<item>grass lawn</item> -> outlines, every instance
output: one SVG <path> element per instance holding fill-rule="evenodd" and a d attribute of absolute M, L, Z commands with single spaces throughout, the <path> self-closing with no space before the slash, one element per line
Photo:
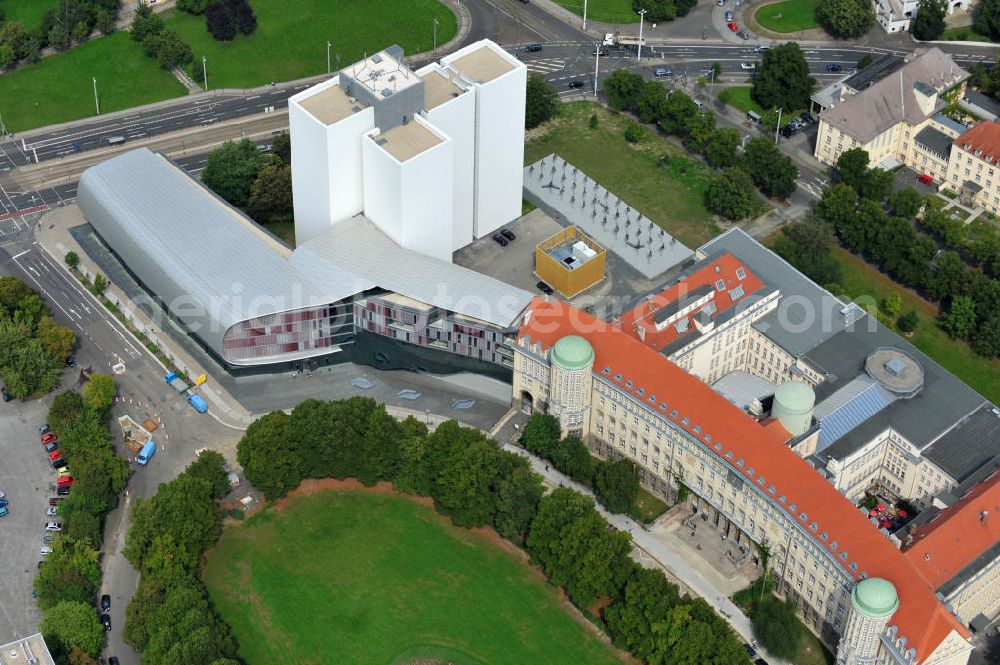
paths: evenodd
<path fill-rule="evenodd" d="M 835 248 L 834 254 L 841 266 L 842 272 L 841 285 L 851 298 L 870 297 L 881 303 L 894 289 L 903 299 L 902 311 L 916 310 L 920 321 L 917 329 L 909 340 L 919 349 L 994 403 L 1000 401 L 1000 360 L 991 360 L 975 354 L 965 342 L 954 340 L 936 326 L 937 308 L 920 298 L 912 291 L 903 287 L 860 259 L 841 248 Z"/>
<path fill-rule="evenodd" d="M 232 627 L 240 646 L 240 657 L 251 665 L 285 662 L 338 665 L 407 664 L 423 658 L 463 665 L 542 663 L 621 663 L 617 655 L 567 612 L 556 590 L 524 562 L 520 554 L 502 549 L 482 535 L 450 525 L 430 508 L 401 497 L 357 491 L 325 491 L 294 499 L 280 512 L 270 511 L 254 516 L 242 524 L 226 528 L 217 547 L 210 554 L 203 576 L 216 607 Z"/>
<path fill-rule="evenodd" d="M 201 67 L 202 56 L 207 56 L 209 88 L 239 88 L 260 86 L 275 81 L 288 81 L 326 72 L 327 40 L 331 42 L 331 67 L 336 70 L 336 54 L 340 55 L 341 66 L 346 66 L 393 44 L 399 44 L 407 55 L 430 50 L 433 44 L 433 19 L 438 18 L 437 45 L 445 44 L 456 32 L 455 16 L 446 6 L 437 0 L 297 0 L 292 11 L 287 0 L 254 0 L 253 5 L 258 21 L 257 30 L 250 36 L 239 35 L 229 43 L 215 41 L 207 30 L 204 17 L 178 11 L 165 14 L 168 26 L 175 28 L 192 47 L 195 58 L 194 66 Z"/>
<path fill-rule="evenodd" d="M 784 0 L 784 1 L 764 6 L 758 9 L 754 15 L 756 22 L 766 29 L 779 33 L 788 33 L 817 28 L 816 12 L 820 4 L 820 0 Z"/>
<path fill-rule="evenodd" d="M 586 173 L 689 247 L 696 248 L 720 232 L 704 205 L 703 198 L 713 173 L 710 168 L 650 130 L 643 141 L 633 144 L 624 140 L 623 131 L 631 120 L 628 116 L 613 113 L 592 102 L 574 102 L 560 105 L 559 116 L 544 126 L 531 131 L 525 146 L 525 160 L 527 165 L 551 153 L 556 153 Z M 597 114 L 599 123 L 597 129 L 588 128 L 591 114 Z M 664 156 L 667 160 L 659 165 Z"/>
<path fill-rule="evenodd" d="M 30 30 L 40 26 L 42 17 L 45 11 L 56 8 L 59 4 L 59 0 L 0 0 L 0 9 L 5 15 L 5 20 L 20 23 L 25 29 Z"/>
<path fill-rule="evenodd" d="M 736 108 L 744 112 L 752 110 L 761 115 L 765 112 L 751 97 L 752 86 L 734 86 L 727 88 L 720 92 L 719 96 L 719 100 Z"/>
<path fill-rule="evenodd" d="M 633 502 L 633 506 L 629 513 L 632 517 L 644 523 L 650 523 L 666 512 L 669 507 L 664 501 L 654 495 L 644 488 L 640 487 L 638 492 Z"/>
<path fill-rule="evenodd" d="M 970 26 L 955 28 L 945 31 L 939 39 L 943 40 L 956 41 L 993 42 L 993 40 L 988 36 L 980 33 Z"/>
<path fill-rule="evenodd" d="M 633 11 L 632 0 L 587 0 L 587 19 L 597 21 L 613 23 L 638 23 L 641 17 Z M 584 0 L 555 0 L 556 3 L 581 16 L 583 15 Z"/>
<path fill-rule="evenodd" d="M 95 112 L 92 77 L 96 77 L 102 114 L 185 94 L 185 88 L 169 73 L 143 54 L 141 47 L 123 31 L 76 46 L 63 54 L 52 56 L 8 74 L 0 75 L 0 112 L 9 131 L 16 132 L 47 125 L 93 116 Z"/>

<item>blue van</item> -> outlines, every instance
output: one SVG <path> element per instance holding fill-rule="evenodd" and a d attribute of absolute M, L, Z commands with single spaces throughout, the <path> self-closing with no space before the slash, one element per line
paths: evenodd
<path fill-rule="evenodd" d="M 137 463 L 141 466 L 145 466 L 156 452 L 156 446 L 154 441 L 150 439 L 142 448 L 137 457 Z"/>

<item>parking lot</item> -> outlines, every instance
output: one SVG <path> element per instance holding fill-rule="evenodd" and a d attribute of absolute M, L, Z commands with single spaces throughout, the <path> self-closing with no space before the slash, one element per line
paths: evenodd
<path fill-rule="evenodd" d="M 54 487 L 56 477 L 39 442 L 38 428 L 45 420 L 51 397 L 29 402 L 0 402 L 0 487 L 9 502 L 7 516 L 0 518 L 0 601 L 0 644 L 37 632 L 41 615 L 32 596 L 32 586 L 39 561 L 45 522 L 50 518 L 46 518 L 47 499 L 55 495 Z"/>

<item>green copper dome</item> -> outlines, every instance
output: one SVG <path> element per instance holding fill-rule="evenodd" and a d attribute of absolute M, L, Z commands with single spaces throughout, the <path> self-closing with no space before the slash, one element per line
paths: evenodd
<path fill-rule="evenodd" d="M 882 618 L 890 616 L 898 609 L 899 603 L 897 593 L 893 584 L 885 579 L 877 578 L 868 578 L 857 584 L 852 591 L 852 604 L 856 610 L 867 616 L 874 618 Z"/>
<path fill-rule="evenodd" d="M 551 350 L 551 360 L 562 369 L 572 371 L 585 369 L 592 366 L 595 356 L 593 348 L 589 342 L 580 336 L 573 335 L 560 338 Z"/>

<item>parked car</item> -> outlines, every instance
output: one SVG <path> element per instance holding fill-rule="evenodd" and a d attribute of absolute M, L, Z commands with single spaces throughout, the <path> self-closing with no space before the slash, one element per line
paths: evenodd
<path fill-rule="evenodd" d="M 6 402 L 12 401 L 13 397 L 10 394 L 5 386 L 0 386 L 0 396 L 2 396 L 3 401 Z"/>
<path fill-rule="evenodd" d="M 673 73 L 671 69 L 667 67 L 661 67 L 656 69 L 654 73 L 654 77 L 659 78 L 671 77 Z"/>
<path fill-rule="evenodd" d="M 58 532 L 62 530 L 62 526 L 61 522 L 51 521 L 45 524 L 45 531 L 51 531 Z"/>
<path fill-rule="evenodd" d="M 793 135 L 798 131 L 798 127 L 789 124 L 781 128 L 780 134 L 786 138 L 789 138 Z"/>
<path fill-rule="evenodd" d="M 46 511 L 46 516 L 52 517 L 58 515 L 58 509 L 55 507 L 49 507 Z"/>
<path fill-rule="evenodd" d="M 100 603 L 100 607 L 101 611 L 106 613 L 110 612 L 111 606 L 111 598 L 109 594 L 105 594 L 101 596 Z"/>
<path fill-rule="evenodd" d="M 573 80 L 568 85 L 570 89 L 580 89 L 584 87 L 584 82 L 579 80 Z"/>
<path fill-rule="evenodd" d="M 554 293 L 554 289 L 544 281 L 538 281 L 536 285 L 538 289 L 547 295 L 550 295 Z"/>
<path fill-rule="evenodd" d="M 742 646 L 747 651 L 748 655 L 752 658 L 756 656 L 756 652 L 753 646 L 748 643 L 743 643 Z"/>
<path fill-rule="evenodd" d="M 807 112 L 803 112 L 799 117 L 799 119 L 802 123 L 811 125 L 816 123 L 815 119 Z"/>
<path fill-rule="evenodd" d="M 833 73 L 841 72 L 842 70 L 841 65 L 835 63 L 831 63 L 826 65 L 826 71 Z"/>
<path fill-rule="evenodd" d="M 743 70 L 755 70 L 757 64 L 745 61 L 740 63 L 740 68 Z"/>
<path fill-rule="evenodd" d="M 63 487 L 68 487 L 72 485 L 75 481 L 70 475 L 61 476 L 57 478 L 57 484 L 60 488 Z"/>
<path fill-rule="evenodd" d="M 44 450 L 49 453 L 58 450 L 58 446 L 57 442 L 51 442 L 44 445 Z"/>
<path fill-rule="evenodd" d="M 120 665 L 120 662 L 118 658 L 114 656 L 110 656 L 108 660 L 108 665 Z"/>
<path fill-rule="evenodd" d="M 54 540 L 54 536 L 49 533 L 45 533 L 42 538 L 43 542 L 47 542 L 45 543 L 51 542 Z"/>
<path fill-rule="evenodd" d="M 8 500 L 4 498 L 5 499 L 0 499 L 0 508 L 6 507 L 10 504 Z"/>
<path fill-rule="evenodd" d="M 504 236 L 499 233 L 497 233 L 492 236 L 493 240 L 502 246 L 506 246 L 510 243 Z"/>
<path fill-rule="evenodd" d="M 40 554 L 45 555 L 52 553 L 53 550 L 51 546 L 49 546 L 45 545 L 45 546 L 40 547 Z"/>
<path fill-rule="evenodd" d="M 103 624 L 105 631 L 111 631 L 112 628 L 110 615 L 107 613 L 102 613 L 100 617 L 101 623 Z"/>
<path fill-rule="evenodd" d="M 65 485 L 63 486 L 59 486 L 56 491 L 57 495 L 64 497 L 70 494 L 70 485 Z"/>
<path fill-rule="evenodd" d="M 501 235 L 503 235 L 508 241 L 512 241 L 516 240 L 516 236 L 511 230 L 505 229 L 500 231 Z"/>
<path fill-rule="evenodd" d="M 750 38 L 749 34 L 742 30 L 741 30 L 737 32 L 737 36 L 741 39 L 743 40 L 747 40 Z"/>
<path fill-rule="evenodd" d="M 70 355 L 65 361 L 67 366 L 72 368 L 77 366 L 77 362 L 75 356 Z"/>
<path fill-rule="evenodd" d="M 51 431 L 48 424 L 44 424 L 40 426 L 39 427 L 39 436 L 42 436 Z"/>
<path fill-rule="evenodd" d="M 60 472 L 65 471 L 68 475 L 68 464 L 63 458 L 58 458 L 52 461 L 52 467 Z"/>
<path fill-rule="evenodd" d="M 48 455 L 49 461 L 55 461 L 55 460 L 60 458 L 61 456 L 61 452 L 57 450 L 53 451 L 48 451 Z"/>
<path fill-rule="evenodd" d="M 61 468 L 57 469 L 57 473 L 60 480 L 64 478 L 68 478 L 71 477 L 71 473 L 65 465 Z"/>
<path fill-rule="evenodd" d="M 728 24 L 728 22 L 733 22 L 734 20 L 734 13 L 731 11 L 726 11 L 725 14 L 725 20 Z"/>
<path fill-rule="evenodd" d="M 52 432 L 47 432 L 46 434 L 42 435 L 40 440 L 42 444 L 47 444 L 51 442 L 54 442 L 58 440 L 58 438 L 56 434 Z"/>
<path fill-rule="evenodd" d="M 64 498 L 62 497 L 51 497 L 53 498 L 49 498 L 49 505 L 52 506 L 57 506 L 60 502 L 64 500 Z"/>
<path fill-rule="evenodd" d="M 8 508 L 6 507 L 0 507 L 0 517 L 5 517 L 8 513 Z"/>
<path fill-rule="evenodd" d="M 735 33 L 740 31 L 740 29 L 736 22 L 730 21 L 728 22 L 727 23 L 727 27 L 730 31 Z"/>
<path fill-rule="evenodd" d="M 922 183 L 928 185 L 933 184 L 933 177 L 928 174 L 921 174 L 917 176 L 917 180 Z"/>

